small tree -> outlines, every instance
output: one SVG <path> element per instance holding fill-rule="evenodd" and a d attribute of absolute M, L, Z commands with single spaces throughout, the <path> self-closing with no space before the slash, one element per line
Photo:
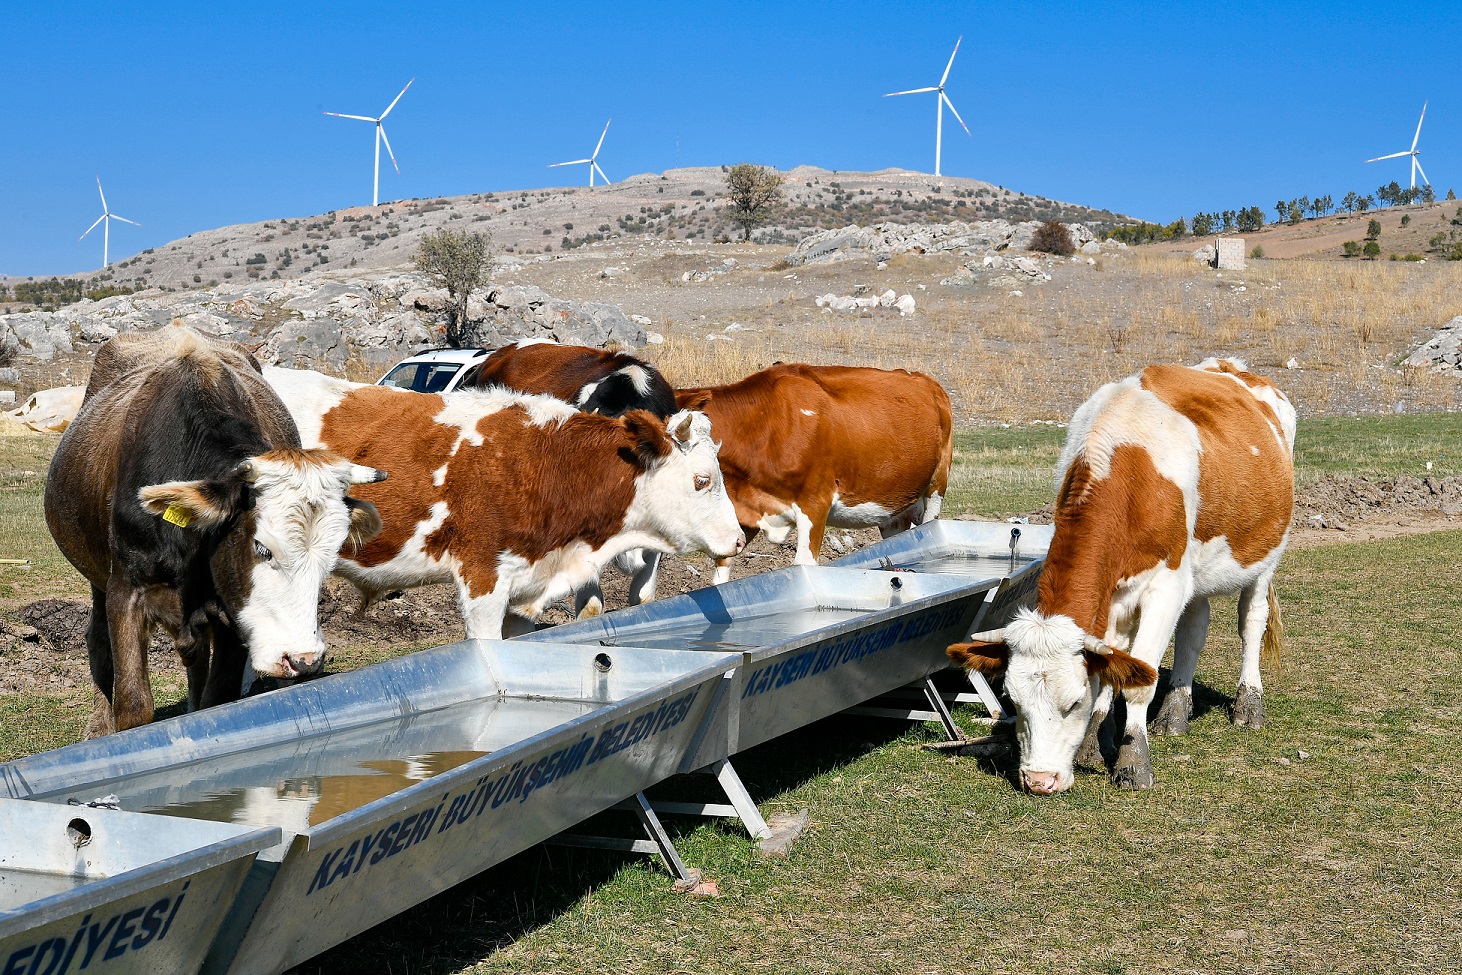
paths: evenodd
<path fill-rule="evenodd" d="M 1359 196 L 1355 191 L 1349 191 L 1341 202 L 1341 207 L 1348 213 L 1352 212 L 1358 207 Z"/>
<path fill-rule="evenodd" d="M 1361 255 L 1362 247 L 1359 241 L 1352 240 L 1343 242 L 1343 257 L 1350 258 Z"/>
<path fill-rule="evenodd" d="M 730 168 L 726 175 L 726 190 L 731 203 L 730 217 L 743 228 L 743 240 L 749 240 L 751 232 L 754 228 L 767 222 L 775 206 L 780 200 L 783 177 L 770 168 L 748 163 L 741 163 Z"/>
<path fill-rule="evenodd" d="M 454 347 L 460 347 L 467 322 L 467 307 L 471 292 L 482 282 L 488 260 L 489 236 L 484 233 L 445 229 L 424 235 L 414 258 L 414 265 L 418 270 L 430 275 L 447 290 L 449 298 L 447 309 L 448 318 L 446 336 L 448 343 Z"/>
<path fill-rule="evenodd" d="M 1381 225 L 1378 219 L 1370 219 L 1368 223 L 1366 237 L 1370 240 L 1374 240 L 1378 238 L 1381 232 Z"/>
<path fill-rule="evenodd" d="M 1426 184 L 1421 191 L 1420 198 L 1423 203 L 1429 205 L 1436 202 L 1436 194 L 1434 189 L 1430 184 Z"/>
<path fill-rule="evenodd" d="M 1192 231 L 1195 236 L 1205 236 L 1211 233 L 1213 226 L 1213 220 L 1212 215 L 1202 212 L 1195 214 L 1192 220 Z"/>
<path fill-rule="evenodd" d="M 1380 255 L 1380 248 L 1378 242 L 1374 240 L 1369 240 L 1365 245 L 1363 251 L 1364 256 L 1369 259 L 1374 259 Z"/>
<path fill-rule="evenodd" d="M 1367 195 L 1358 198 L 1357 203 L 1357 210 L 1363 214 L 1376 204 L 1373 196 Z"/>
<path fill-rule="evenodd" d="M 1075 251 L 1075 245 L 1068 228 L 1058 221 L 1051 220 L 1043 223 L 1035 232 L 1030 246 L 1031 250 L 1063 256 L 1072 255 Z"/>

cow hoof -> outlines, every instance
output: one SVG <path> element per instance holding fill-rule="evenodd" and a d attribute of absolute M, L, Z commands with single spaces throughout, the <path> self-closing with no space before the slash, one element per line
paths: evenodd
<path fill-rule="evenodd" d="M 1175 736 L 1184 734 L 1189 730 L 1191 713 L 1191 699 L 1187 694 L 1176 690 L 1171 690 L 1150 728 L 1150 733 L 1165 736 Z"/>
<path fill-rule="evenodd" d="M 1111 775 L 1111 781 L 1114 786 L 1122 790 L 1140 791 L 1150 789 L 1154 786 L 1154 777 L 1150 765 L 1144 766 L 1119 766 L 1114 769 Z"/>
<path fill-rule="evenodd" d="M 1234 724 L 1241 727 L 1256 729 L 1263 727 L 1265 723 L 1262 692 L 1246 685 L 1240 687 L 1233 707 L 1232 719 Z"/>
<path fill-rule="evenodd" d="M 1074 764 L 1091 770 L 1105 770 L 1106 762 L 1100 747 L 1099 738 L 1096 727 L 1091 727 L 1074 757 Z"/>

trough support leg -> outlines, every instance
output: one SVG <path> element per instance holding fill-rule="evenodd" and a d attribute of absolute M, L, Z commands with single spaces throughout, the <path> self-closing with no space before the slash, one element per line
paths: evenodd
<path fill-rule="evenodd" d="M 699 882 L 699 873 L 692 874 L 680 858 L 672 842 L 646 796 L 641 791 L 635 794 L 633 809 L 643 828 L 656 847 L 657 851 L 669 870 L 678 882 Z"/>
<path fill-rule="evenodd" d="M 967 671 L 969 680 L 981 702 L 986 708 L 991 718 L 998 722 L 1004 718 L 1004 713 L 997 696 L 984 675 L 975 670 Z"/>
<path fill-rule="evenodd" d="M 956 724 L 939 690 L 934 683 L 932 677 L 925 677 L 921 683 L 924 695 L 937 719 L 943 727 L 948 741 L 961 741 L 966 737 Z"/>
<path fill-rule="evenodd" d="M 766 839 L 772 836 L 772 832 L 733 766 L 727 759 L 722 759 L 711 766 L 720 786 L 752 838 L 758 840 Z"/>

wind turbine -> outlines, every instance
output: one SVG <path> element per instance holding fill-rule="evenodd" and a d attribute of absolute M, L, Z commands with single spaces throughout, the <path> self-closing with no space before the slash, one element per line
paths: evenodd
<path fill-rule="evenodd" d="M 123 217 L 110 213 L 105 198 L 100 181 L 98 176 L 97 183 L 103 206 L 103 213 L 81 236 L 78 240 L 84 239 L 98 224 L 104 224 L 104 257 L 103 270 L 109 266 L 109 235 L 110 219 L 116 219 L 140 228 L 141 224 Z"/>
<path fill-rule="evenodd" d="M 612 119 L 607 121 L 598 143 L 592 155 L 588 158 L 552 164 L 547 168 L 588 163 L 590 167 L 589 174 L 589 186 L 594 187 L 594 176 L 596 169 L 606 185 L 612 183 L 597 163 L 597 156 L 602 146 Z"/>
<path fill-rule="evenodd" d="M 1427 103 L 1425 100 L 1411 148 L 1408 150 L 1366 160 L 1367 163 L 1394 158 L 1409 156 L 1411 160 L 1411 172 L 1410 187 L 1415 190 L 1417 173 L 1420 172 L 1425 185 L 1430 185 L 1430 181 L 1426 176 L 1419 163 L 1419 152 L 1417 146 L 1422 125 L 1424 120 Z"/>
<path fill-rule="evenodd" d="M 945 92 L 945 85 L 962 38 L 962 34 L 957 40 L 954 50 L 938 85 L 905 91 L 889 93 L 883 97 L 889 97 L 920 93 L 937 92 L 936 109 L 936 149 L 934 175 L 941 175 L 940 170 L 942 139 L 942 112 L 946 104 L 969 136 L 970 132 Z"/>
<path fill-rule="evenodd" d="M 332 116 L 365 121 L 373 123 L 376 129 L 373 195 L 372 206 L 379 205 L 379 154 L 382 142 L 384 141 L 393 166 L 399 175 L 400 171 L 383 128 L 383 121 L 414 81 L 414 76 L 378 118 L 330 112 L 323 113 Z"/>

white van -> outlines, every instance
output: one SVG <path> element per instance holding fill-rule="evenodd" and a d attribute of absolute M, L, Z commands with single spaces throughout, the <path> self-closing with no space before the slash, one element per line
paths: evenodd
<path fill-rule="evenodd" d="M 440 393 L 458 389 L 476 373 L 475 366 L 489 355 L 489 350 L 477 348 L 441 348 L 422 351 L 403 360 L 388 371 L 376 384 L 429 393 Z"/>

